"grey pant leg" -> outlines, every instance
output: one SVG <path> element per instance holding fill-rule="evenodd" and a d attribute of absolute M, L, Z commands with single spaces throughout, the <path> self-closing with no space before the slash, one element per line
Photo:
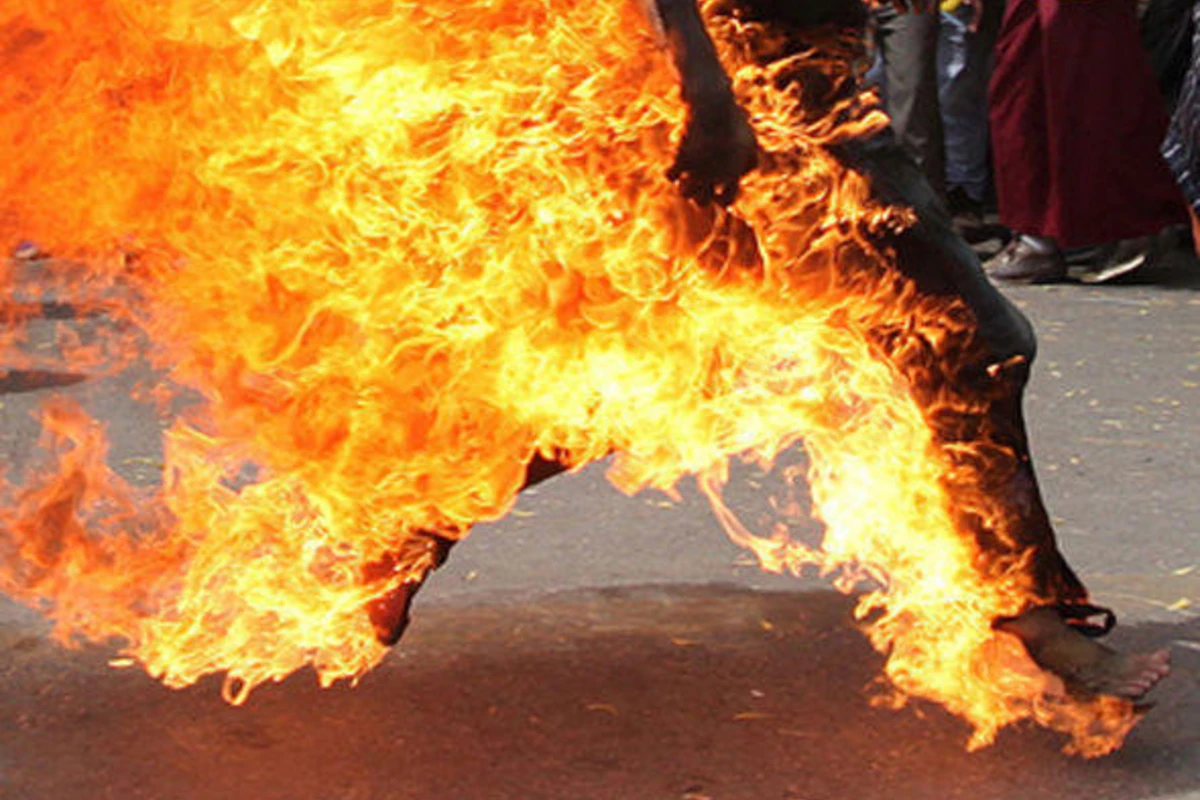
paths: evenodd
<path fill-rule="evenodd" d="M 940 27 L 940 13 L 936 8 L 924 13 L 899 13 L 887 3 L 873 11 L 876 31 L 876 40 L 882 60 L 886 85 L 885 103 L 897 141 L 916 162 L 930 184 L 941 198 L 945 196 L 945 166 L 944 137 L 938 95 L 937 53 Z"/>

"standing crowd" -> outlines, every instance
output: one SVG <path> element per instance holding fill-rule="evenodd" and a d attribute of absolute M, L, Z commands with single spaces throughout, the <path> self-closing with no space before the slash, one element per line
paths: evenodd
<path fill-rule="evenodd" d="M 1085 283 L 1104 283 L 1132 273 L 1152 262 L 1189 220 L 1195 246 L 1200 253 L 1200 0 L 1151 0 L 1139 9 L 1138 0 L 946 0 L 905 15 L 885 3 L 872 12 L 876 59 L 871 78 L 879 84 L 898 142 L 914 159 L 967 238 L 987 237 L 981 225 L 985 211 L 996 209 L 1008 243 L 984 265 L 991 278 L 1007 282 L 1044 283 L 1068 279 L 1068 262 L 1081 268 L 1072 274 Z"/>

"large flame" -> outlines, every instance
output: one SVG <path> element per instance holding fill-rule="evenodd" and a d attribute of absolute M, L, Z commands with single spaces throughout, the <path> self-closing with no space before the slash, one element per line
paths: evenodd
<path fill-rule="evenodd" d="M 766 31 L 727 19 L 713 21 L 723 55 L 758 131 L 765 154 L 732 214 L 688 207 L 663 177 L 684 120 L 674 75 L 633 0 L 165 0 L 0 0 L 0 244 L 29 238 L 80 265 L 80 281 L 122 288 L 123 304 L 109 308 L 139 330 L 104 351 L 110 370 L 148 356 L 161 379 L 151 392 L 169 416 L 161 484 L 135 488 L 107 467 L 104 427 L 64 399 L 43 407 L 44 469 L 10 479 L 0 518 L 0 589 L 51 613 L 61 639 L 121 640 L 124 652 L 172 687 L 223 671 L 230 701 L 311 663 L 324 683 L 361 675 L 384 656 L 362 608 L 417 568 L 405 564 L 386 580 L 363 577 L 418 530 L 459 531 L 506 513 L 535 451 L 581 465 L 615 451 L 612 479 L 622 490 L 671 489 L 685 476 L 698 476 L 726 528 L 773 569 L 839 571 L 841 584 L 876 583 L 859 608 L 872 643 L 885 653 L 892 698 L 929 697 L 970 721 L 979 746 L 1008 724 L 1029 717 L 1073 733 L 1074 748 L 1093 755 L 1117 745 L 1133 719 L 1126 703 L 1044 703 L 1045 679 L 988 625 L 1032 596 L 1020 569 L 990 567 L 959 520 L 967 506 L 1003 535 L 1006 522 L 973 487 L 968 465 L 1010 458 L 980 441 L 976 460 L 937 443 L 930 419 L 961 400 L 916 392 L 907 350 L 949 357 L 971 339 L 963 309 L 922 299 L 892 271 L 870 235 L 908 218 L 871 200 L 863 179 L 835 162 L 823 147 L 882 124 L 868 97 L 844 91 L 852 59 L 827 51 L 784 57 Z M 719 499 L 731 457 L 769 461 L 799 439 L 808 448 L 814 509 L 827 528 L 819 547 L 805 547 L 781 529 L 761 539 L 743 528 Z M 4 364 L 17 364 L 19 337 L 7 336 Z M 781 80 L 795 71 L 818 70 L 824 81 Z M 95 349 L 78 356 L 99 370 Z"/>

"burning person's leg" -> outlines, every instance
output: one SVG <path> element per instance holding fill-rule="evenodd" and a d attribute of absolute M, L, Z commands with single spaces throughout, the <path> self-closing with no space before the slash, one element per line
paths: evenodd
<path fill-rule="evenodd" d="M 957 502 L 959 528 L 975 532 L 980 557 L 979 569 L 989 576 L 1018 576 L 1024 585 L 1017 616 L 993 622 L 998 629 L 1017 635 L 1040 666 L 1060 676 L 1075 691 L 1137 698 L 1168 672 L 1166 652 L 1126 657 L 1100 645 L 1085 633 L 1101 633 L 1085 624 L 1092 612 L 1085 589 L 1060 552 L 1034 474 L 1022 410 L 1022 396 L 1037 345 L 1029 321 L 987 281 L 976 255 L 953 229 L 946 211 L 914 163 L 901 152 L 889 134 L 830 147 L 831 154 L 846 166 L 867 176 L 875 198 L 916 211 L 917 224 L 879 244 L 894 253 L 896 264 L 923 295 L 961 301 L 973 318 L 960 333 L 924 347 L 897 348 L 880 341 L 882 351 L 890 352 L 921 399 L 944 451 L 955 463 L 947 490 Z M 817 68 L 790 71 L 802 85 L 812 116 L 821 120 L 836 108 L 852 108 L 858 93 L 854 64 L 856 48 L 839 45 L 848 33 L 862 35 L 862 8 L 853 0 L 829 0 L 813 3 L 785 3 L 778 0 L 736 0 L 728 12 L 773 27 L 794 44 L 773 57 L 805 51 Z"/>
<path fill-rule="evenodd" d="M 405 580 L 370 603 L 366 609 L 377 638 L 383 645 L 392 646 L 399 641 L 409 624 L 411 605 L 415 596 L 430 573 L 442 565 L 459 537 L 454 538 L 432 531 L 413 534 L 406 542 L 403 548 L 368 566 L 364 571 L 364 579 L 369 582 L 389 580 L 400 567 L 409 575 Z M 568 467 L 560 462 L 535 454 L 527 466 L 521 491 L 566 471 Z"/>
<path fill-rule="evenodd" d="M 1107 694 L 1134 699 L 1142 696 L 1169 672 L 1167 652 L 1125 656 L 1093 640 L 1108 630 L 1114 621 L 1109 611 L 1105 626 L 1088 625 L 1088 618 L 1107 612 L 1087 605 L 1087 592 L 1057 547 L 1054 532 L 1035 478 L 1021 402 L 1037 346 L 1031 326 L 1022 314 L 988 282 L 973 252 L 953 230 L 944 210 L 913 164 L 889 141 L 878 139 L 849 146 L 842 155 L 850 165 L 871 177 L 874 190 L 887 200 L 915 209 L 918 224 L 888 241 L 899 268 L 923 293 L 961 300 L 974 315 L 973 340 L 952 345 L 962 357 L 946 358 L 943 352 L 931 352 L 918 363 L 901 363 L 917 392 L 928 395 L 926 406 L 945 409 L 932 416 L 936 434 L 950 453 L 964 453 L 957 470 L 964 494 L 985 497 L 989 507 L 960 509 L 960 522 L 975 532 L 988 574 L 1025 574 L 1031 591 L 1020 615 L 994 622 L 998 629 L 1018 636 L 1037 664 L 1061 677 L 1071 690 L 1085 694 Z M 960 397 L 962 402 L 946 404 L 946 397 Z"/>
<path fill-rule="evenodd" d="M 369 565 L 364 571 L 364 579 L 369 582 L 387 580 L 402 564 L 409 576 L 397 586 L 368 604 L 367 612 L 378 640 L 386 646 L 396 645 L 405 632 L 410 621 L 410 610 L 412 601 L 428 575 L 443 564 L 456 540 L 436 533 L 423 531 L 411 535 L 403 548 Z"/>

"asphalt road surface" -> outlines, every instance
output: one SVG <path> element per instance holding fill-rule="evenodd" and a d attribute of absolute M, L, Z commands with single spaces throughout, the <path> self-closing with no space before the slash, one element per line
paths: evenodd
<path fill-rule="evenodd" d="M 233 800 L 568 800 L 863 800 L 905 798 L 993 800 L 1200 798 L 1200 588 L 1200 280 L 1184 269 L 1151 284 L 1100 287 L 1060 286 L 1011 290 L 1040 330 L 1042 350 L 1028 404 L 1037 460 L 1065 550 L 1096 595 L 1122 616 L 1114 642 L 1127 647 L 1171 645 L 1177 670 L 1155 693 L 1159 704 L 1116 755 L 1090 762 L 1065 756 L 1060 737 L 1027 726 L 1007 730 L 991 748 L 968 755 L 966 726 L 927 703 L 892 712 L 869 705 L 869 686 L 881 662 L 850 622 L 850 601 L 817 582 L 763 576 L 723 536 L 707 507 L 693 491 L 676 504 L 656 495 L 625 498 L 605 483 L 602 464 L 536 488 L 504 522 L 479 528 L 421 596 L 413 627 L 401 647 L 357 686 L 320 690 L 309 672 L 257 691 L 242 709 L 223 704 L 216 678 L 182 691 L 167 690 L 138 671 L 108 668 L 109 650 L 64 651 L 47 640 L 39 617 L 0 598 L 0 797 L 55 800 L 229 798 Z M 0 451 L 18 469 L 31 449 L 30 409 L 54 390 L 77 396 L 110 420 L 115 462 L 135 477 L 151 461 L 156 431 L 129 399 L 130 385 L 43 373 L 0 380 Z M 752 515 L 765 479 L 746 471 L 729 491 L 734 510 Z"/>

